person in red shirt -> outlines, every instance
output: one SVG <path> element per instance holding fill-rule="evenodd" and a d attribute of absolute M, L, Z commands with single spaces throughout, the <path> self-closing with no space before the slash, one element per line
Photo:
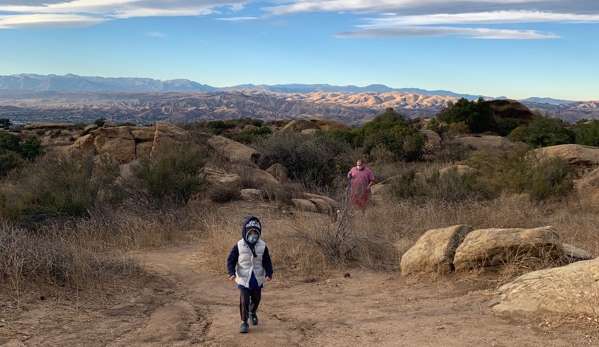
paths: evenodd
<path fill-rule="evenodd" d="M 350 170 L 347 177 L 351 179 L 350 188 L 350 205 L 353 212 L 356 206 L 360 208 L 364 214 L 366 204 L 371 194 L 371 187 L 375 180 L 374 176 L 371 170 L 363 165 L 362 160 L 358 160 L 355 167 Z"/>

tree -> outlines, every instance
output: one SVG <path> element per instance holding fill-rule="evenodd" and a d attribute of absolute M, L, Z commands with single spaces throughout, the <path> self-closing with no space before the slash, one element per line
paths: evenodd
<path fill-rule="evenodd" d="M 8 118 L 0 118 L 0 128 L 2 128 L 6 130 L 8 130 L 12 124 Z"/>
<path fill-rule="evenodd" d="M 545 116 L 538 116 L 528 127 L 528 134 L 523 138 L 524 142 L 534 147 L 544 147 L 557 145 L 574 143 L 575 137 L 574 132 L 566 128 L 564 121 L 558 118 L 552 118 Z"/>
<path fill-rule="evenodd" d="M 464 122 L 472 133 L 480 133 L 486 131 L 493 131 L 495 126 L 494 124 L 493 111 L 489 104 L 482 98 L 479 98 L 476 102 L 462 98 L 455 103 L 456 104 L 450 102 L 447 107 L 443 108 L 435 117 L 440 121 L 448 124 Z"/>
<path fill-rule="evenodd" d="M 580 125 L 577 133 L 576 134 L 576 143 L 584 145 L 591 146 L 599 147 L 599 120 L 594 120 Z"/>

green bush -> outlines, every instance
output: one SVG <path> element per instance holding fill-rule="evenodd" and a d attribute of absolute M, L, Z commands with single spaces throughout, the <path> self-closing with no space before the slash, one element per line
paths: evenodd
<path fill-rule="evenodd" d="M 363 126 L 352 131 L 353 136 L 352 140 L 355 147 L 363 147 L 365 153 L 369 155 L 376 147 L 379 152 L 381 144 L 387 150 L 395 155 L 395 159 L 412 161 L 421 159 L 424 146 L 426 142 L 426 136 L 413 128 L 411 123 L 406 120 L 404 116 L 396 112 L 392 108 L 388 108 L 385 112 L 379 115 L 374 119 Z"/>
<path fill-rule="evenodd" d="M 558 118 L 552 118 L 544 116 L 538 116 L 528 127 L 528 134 L 523 138 L 524 142 L 534 147 L 544 147 L 557 145 L 574 143 L 575 139 L 575 133 L 565 127 L 565 122 Z"/>
<path fill-rule="evenodd" d="M 507 135 L 507 137 L 510 141 L 515 142 L 519 142 L 524 141 L 524 140 L 528 135 L 529 134 L 528 127 L 524 126 L 518 126 Z"/>
<path fill-rule="evenodd" d="M 495 131 L 495 122 L 493 116 L 493 111 L 489 104 L 480 98 L 476 101 L 470 101 L 464 98 L 460 98 L 455 104 L 451 102 L 436 115 L 436 117 L 440 122 L 444 122 L 448 124 L 464 122 L 468 127 L 471 133 L 480 133 L 486 131 Z"/>
<path fill-rule="evenodd" d="M 41 141 L 35 137 L 30 137 L 22 141 L 20 137 L 3 131 L 0 135 L 0 177 L 4 177 L 12 170 L 22 165 L 23 161 L 18 159 L 25 159 L 31 161 L 40 156 L 44 153 Z"/>
<path fill-rule="evenodd" d="M 599 120 L 594 120 L 587 123 L 580 124 L 578 130 L 576 134 L 576 143 L 583 145 L 599 147 Z"/>
<path fill-rule="evenodd" d="M 180 205 L 187 204 L 192 195 L 198 193 L 204 189 L 207 183 L 203 170 L 207 156 L 207 151 L 192 142 L 184 143 L 168 142 L 161 145 L 157 150 L 152 152 L 152 157 L 141 157 L 139 162 L 131 166 L 132 178 L 131 185 L 144 201 L 155 207 L 173 203 Z"/>

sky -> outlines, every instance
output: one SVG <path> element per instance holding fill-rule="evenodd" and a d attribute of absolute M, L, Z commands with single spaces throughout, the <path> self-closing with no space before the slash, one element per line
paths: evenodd
<path fill-rule="evenodd" d="M 371 84 L 382 84 L 395 88 L 418 88 L 517 99 L 540 97 L 582 101 L 599 100 L 599 3 L 595 0 L 283 0 L 258 1 L 237 0 L 0 0 L 0 76 L 24 73 L 113 77 L 144 77 L 165 80 L 184 78 L 219 88 L 243 84 L 320 84 L 365 86 Z"/>

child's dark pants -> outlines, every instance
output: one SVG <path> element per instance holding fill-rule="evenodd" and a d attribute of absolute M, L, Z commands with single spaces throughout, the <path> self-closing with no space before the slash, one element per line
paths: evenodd
<path fill-rule="evenodd" d="M 240 313 L 242 321 L 247 321 L 250 313 L 255 313 L 258 308 L 261 298 L 261 289 L 251 290 L 247 288 L 243 288 L 245 289 L 240 289 Z"/>

